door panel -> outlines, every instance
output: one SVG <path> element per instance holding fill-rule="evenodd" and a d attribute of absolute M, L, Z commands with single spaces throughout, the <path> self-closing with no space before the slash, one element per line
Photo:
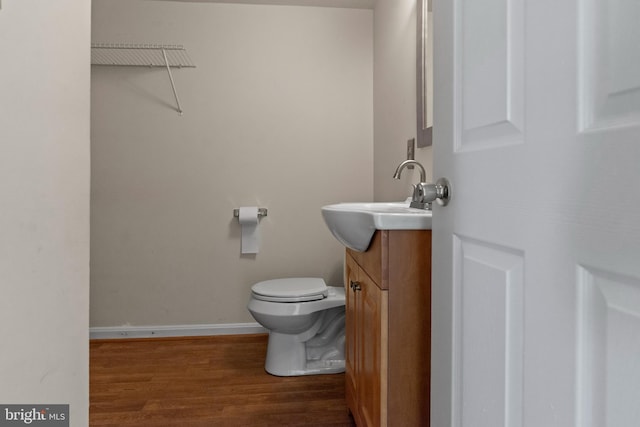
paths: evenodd
<path fill-rule="evenodd" d="M 447 177 L 452 183 L 452 197 L 448 207 L 434 206 L 433 227 L 432 337 L 432 426 L 612 427 L 636 426 L 640 415 L 636 399 L 640 392 L 640 258 L 640 28 L 640 2 L 624 0 L 532 1 L 517 0 L 434 0 L 434 177 Z"/>
<path fill-rule="evenodd" d="M 640 407 L 637 402 L 640 391 L 640 332 L 640 280 L 586 267 L 580 266 L 577 271 L 578 285 L 578 308 L 577 411 L 577 425 L 586 427 L 609 426 L 635 426 L 640 418 Z"/>
<path fill-rule="evenodd" d="M 464 31 L 459 33 L 457 49 L 460 53 L 459 63 L 465 65 L 465 73 L 458 73 L 459 100 L 457 104 L 461 130 L 456 141 L 457 150 L 473 150 L 521 142 L 524 123 L 523 48 L 524 33 L 523 18 L 523 0 L 489 0 L 481 2 L 474 0 L 465 0 L 459 3 L 456 13 Z"/>
<path fill-rule="evenodd" d="M 494 245 L 454 236 L 455 260 L 460 262 L 455 266 L 454 293 L 455 309 L 454 354 L 458 355 L 454 369 L 454 393 L 460 396 L 455 412 L 460 418 L 454 424 L 517 427 L 522 425 L 523 353 L 522 339 L 523 329 L 523 301 L 524 257 L 522 252 L 500 247 Z"/>
<path fill-rule="evenodd" d="M 387 425 L 381 422 L 381 376 L 382 368 L 381 364 L 382 332 L 381 318 L 382 302 L 382 292 L 373 281 L 363 270 L 359 268 L 359 278 L 361 290 L 357 292 L 358 304 L 358 311 L 361 316 L 359 320 L 360 346 L 358 356 L 359 363 L 358 370 L 361 381 L 358 385 L 361 407 L 361 418 L 366 426 L 372 426 Z"/>
<path fill-rule="evenodd" d="M 358 282 L 358 266 L 352 258 L 347 254 L 345 264 L 345 277 L 346 316 L 345 323 L 346 327 L 345 334 L 345 371 L 346 393 L 347 405 L 352 412 L 355 419 L 359 419 L 357 396 L 358 390 L 356 381 L 357 367 L 357 355 L 359 344 L 359 337 L 357 333 L 358 324 L 357 313 L 357 303 L 355 294 L 350 284 Z"/>
<path fill-rule="evenodd" d="M 640 3 L 621 0 L 580 0 L 581 18 L 579 32 L 579 45 L 580 61 L 578 70 L 581 82 L 580 90 L 581 100 L 581 114 L 580 130 L 585 131 L 623 126 L 638 125 L 640 121 L 640 55 L 636 45 L 640 39 Z"/>

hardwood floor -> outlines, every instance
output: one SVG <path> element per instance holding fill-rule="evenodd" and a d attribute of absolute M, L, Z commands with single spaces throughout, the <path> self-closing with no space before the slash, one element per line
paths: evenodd
<path fill-rule="evenodd" d="M 346 410 L 344 374 L 286 377 L 271 376 L 264 371 L 264 359 L 266 354 L 267 334 L 254 335 L 118 340 L 93 340 L 90 344 L 90 426 L 142 427 L 171 426 L 189 427 L 194 426 L 356 426 Z"/>

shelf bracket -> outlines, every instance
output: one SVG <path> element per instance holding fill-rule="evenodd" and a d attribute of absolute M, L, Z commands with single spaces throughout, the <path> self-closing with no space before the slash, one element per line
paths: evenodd
<path fill-rule="evenodd" d="M 171 70 L 170 68 L 168 59 L 167 58 L 166 51 L 163 47 L 162 52 L 163 56 L 171 84 L 173 92 L 177 106 L 177 110 L 178 112 L 181 116 L 183 115 L 183 111 L 181 108 L 180 102 L 177 93 Z"/>

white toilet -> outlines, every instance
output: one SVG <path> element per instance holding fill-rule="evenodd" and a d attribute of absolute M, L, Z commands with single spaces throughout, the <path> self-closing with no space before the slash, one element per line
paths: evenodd
<path fill-rule="evenodd" d="M 345 371 L 344 343 L 345 339 L 345 297 L 344 288 L 327 286 L 322 278 L 286 278 L 259 282 L 252 286 L 252 293 L 247 308 L 258 323 L 269 330 L 269 337 L 265 368 L 268 373 L 278 376 L 293 376 L 337 373 Z"/>

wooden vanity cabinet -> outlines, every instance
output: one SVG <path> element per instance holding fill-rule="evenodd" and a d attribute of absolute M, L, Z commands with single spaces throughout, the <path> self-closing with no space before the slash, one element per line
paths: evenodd
<path fill-rule="evenodd" d="M 429 426 L 429 418 L 431 263 L 431 230 L 380 230 L 375 233 L 369 248 L 365 253 L 346 249 L 345 277 L 346 295 L 346 393 L 347 405 L 359 427 L 395 426 Z"/>

